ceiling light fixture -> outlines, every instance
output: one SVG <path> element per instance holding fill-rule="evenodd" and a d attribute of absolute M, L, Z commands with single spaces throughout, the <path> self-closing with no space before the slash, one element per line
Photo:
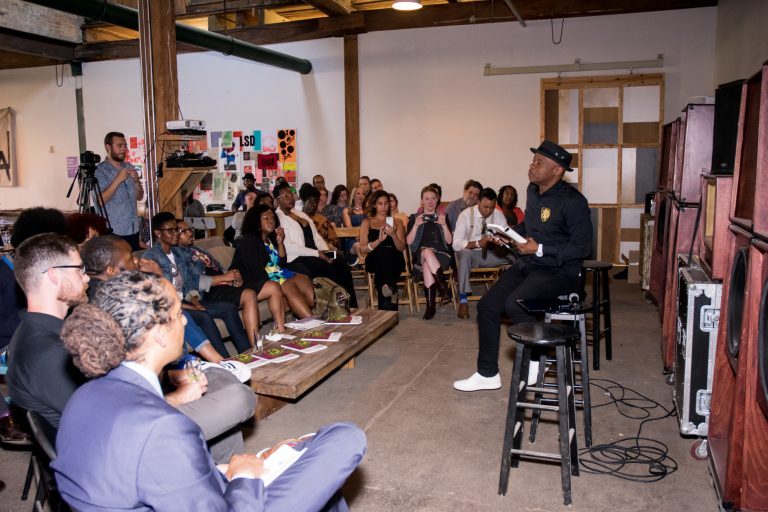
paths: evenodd
<path fill-rule="evenodd" d="M 392 9 L 403 11 L 414 11 L 422 8 L 421 1 L 419 0 L 396 0 L 392 5 Z"/>

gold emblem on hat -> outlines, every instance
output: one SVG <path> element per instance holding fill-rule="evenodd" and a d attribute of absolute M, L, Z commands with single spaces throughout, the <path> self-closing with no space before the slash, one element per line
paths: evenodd
<path fill-rule="evenodd" d="M 542 207 L 540 214 L 541 221 L 543 222 L 547 222 L 551 216 L 551 212 L 550 208 L 544 207 Z"/>

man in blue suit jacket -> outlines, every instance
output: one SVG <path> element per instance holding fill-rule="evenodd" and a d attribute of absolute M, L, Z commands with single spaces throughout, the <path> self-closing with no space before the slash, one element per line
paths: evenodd
<path fill-rule="evenodd" d="M 179 300 L 171 284 L 160 277 L 137 273 L 126 272 L 103 284 L 92 305 L 79 306 L 66 322 L 62 337 L 76 364 L 87 376 L 108 373 L 81 386 L 67 404 L 61 421 L 56 443 L 58 455 L 52 464 L 60 493 L 73 508 L 82 511 L 286 511 L 349 510 L 338 489 L 361 461 L 365 451 L 365 434 L 350 423 L 335 423 L 321 428 L 315 436 L 296 445 L 293 449 L 306 451 L 266 489 L 260 477 L 264 469 L 253 455 L 235 455 L 230 461 L 226 479 L 215 465 L 208 452 L 199 427 L 164 400 L 157 375 L 164 365 L 178 356 L 183 342 L 183 318 Z"/>

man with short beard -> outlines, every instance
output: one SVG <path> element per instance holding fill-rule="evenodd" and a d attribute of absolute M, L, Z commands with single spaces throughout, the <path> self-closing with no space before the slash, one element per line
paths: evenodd
<path fill-rule="evenodd" d="M 107 156 L 96 168 L 95 176 L 100 187 L 105 204 L 105 210 L 114 233 L 127 241 L 131 246 L 133 250 L 140 250 L 139 239 L 140 223 L 137 208 L 137 201 L 143 200 L 144 192 L 136 168 L 126 161 L 127 147 L 125 136 L 118 132 L 110 132 L 105 136 L 104 143 Z"/>
<path fill-rule="evenodd" d="M 22 319 L 10 342 L 8 353 L 8 370 L 6 378 L 11 398 L 15 404 L 25 409 L 37 412 L 54 426 L 58 426 L 59 419 L 70 396 L 85 379 L 72 363 L 71 358 L 59 337 L 63 322 L 69 308 L 87 302 L 86 290 L 90 278 L 84 273 L 84 266 L 74 241 L 65 236 L 47 233 L 29 238 L 16 248 L 14 260 L 14 274 L 27 299 L 28 309 L 21 313 Z"/>

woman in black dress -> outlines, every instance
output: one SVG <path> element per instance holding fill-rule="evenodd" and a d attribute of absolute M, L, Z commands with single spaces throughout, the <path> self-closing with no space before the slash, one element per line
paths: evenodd
<path fill-rule="evenodd" d="M 283 295 L 286 299 L 293 313 L 299 318 L 311 317 L 314 303 L 314 290 L 311 282 L 307 276 L 294 273 L 286 268 L 286 255 L 284 243 L 284 233 L 274 212 L 268 205 L 260 205 L 248 210 L 243 222 L 242 235 L 238 241 L 231 268 L 239 270 L 246 287 L 260 286 L 266 289 L 277 291 L 277 300 L 270 295 L 269 306 L 274 318 L 280 318 L 277 322 L 279 331 L 284 332 L 284 316 Z"/>
<path fill-rule="evenodd" d="M 405 241 L 405 230 L 401 220 L 390 216 L 390 208 L 389 195 L 380 189 L 371 196 L 369 216 L 362 221 L 359 251 L 366 256 L 365 263 L 366 271 L 374 274 L 374 279 L 378 300 L 378 309 L 395 311 L 399 308 L 392 301 L 392 296 L 397 292 L 397 282 L 405 267 L 403 252 L 406 246 Z"/>
<path fill-rule="evenodd" d="M 443 271 L 451 266 L 452 256 L 451 248 L 452 234 L 447 224 L 445 214 L 438 210 L 439 200 L 439 193 L 430 185 L 421 190 L 421 202 L 423 213 L 412 214 L 409 219 L 408 232 L 406 240 L 412 252 L 415 272 L 422 273 L 423 277 L 427 306 L 423 319 L 430 319 L 434 317 L 436 306 L 436 296 L 439 291 L 443 303 L 450 301 L 450 295 Z"/>

